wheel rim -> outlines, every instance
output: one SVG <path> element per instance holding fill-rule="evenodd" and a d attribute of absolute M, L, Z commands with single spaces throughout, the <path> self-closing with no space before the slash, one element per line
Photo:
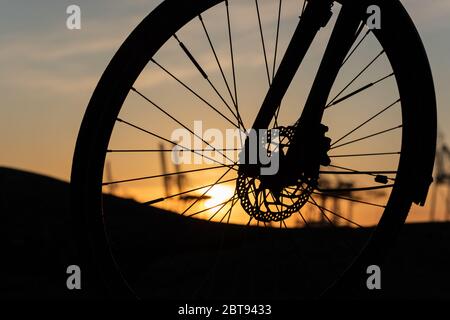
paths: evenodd
<path fill-rule="evenodd" d="M 105 159 L 107 141 L 109 141 L 110 136 L 108 132 L 112 131 L 114 124 L 110 122 L 108 126 L 108 122 L 107 118 L 104 122 L 104 131 L 103 142 L 101 142 L 97 144 L 95 152 L 100 155 L 99 156 L 99 160 L 97 164 L 96 163 L 97 168 L 102 168 L 103 170 L 103 163 Z M 403 202 L 399 203 L 398 199 L 397 201 L 391 201 L 396 203 L 388 204 L 387 205 L 392 211 L 402 209 L 401 211 L 405 211 L 405 206 L 408 207 L 407 203 L 414 199 L 409 198 L 405 195 L 403 191 L 399 192 L 397 193 L 399 193 L 402 199 L 407 199 Z M 347 145 L 344 139 L 348 137 L 356 131 L 352 131 L 355 127 L 352 130 L 348 131 L 346 131 L 346 133 L 340 135 L 339 138 L 334 139 L 334 145 L 337 149 L 342 147 L 343 148 Z M 328 216 L 328 215 L 335 214 L 337 213 L 332 210 L 324 208 L 323 208 L 319 210 L 320 212 L 328 223 L 332 224 L 331 218 L 330 220 Z M 135 92 L 140 98 L 144 98 L 144 99 L 147 103 L 151 103 L 153 106 L 158 108 L 159 104 L 157 105 L 151 100 L 143 93 L 138 89 L 135 87 L 133 87 Z M 338 165 L 333 167 L 334 170 L 338 170 L 340 171 L 342 175 L 347 174 L 354 172 L 355 169 L 349 168 L 342 166 Z M 119 122 L 142 132 L 145 132 L 142 130 L 147 130 L 139 126 L 138 126 L 133 123 L 128 121 L 121 118 Z M 265 44 L 263 43 L 264 62 L 265 70 L 267 74 L 268 81 L 270 82 L 270 68 L 267 62 L 267 58 L 266 53 L 264 48 Z M 371 177 L 378 174 L 387 176 L 388 179 L 393 179 L 387 175 L 392 173 L 392 172 L 388 170 L 384 170 L 383 172 L 370 172 L 370 173 L 366 175 Z M 394 106 L 399 102 L 398 99 L 393 99 L 393 103 L 388 104 L 379 111 L 377 111 L 383 113 L 386 111 L 390 109 Z M 380 153 L 376 155 L 372 155 L 375 157 L 390 156 L 396 155 L 400 153 L 400 150 L 396 151 L 395 151 L 388 155 L 387 153 L 391 153 L 389 152 L 377 152 Z M 336 98 L 330 100 L 330 105 L 334 102 L 335 104 L 337 102 L 340 103 L 344 101 L 339 101 L 339 94 L 340 92 L 340 97 L 344 96 L 345 97 L 346 95 L 344 91 L 338 91 L 338 96 L 337 94 Z M 391 77 L 393 75 L 389 73 L 390 74 L 384 75 L 374 82 L 378 83 L 377 81 L 381 82 Z M 231 87 L 227 85 L 229 93 L 234 104 L 236 98 L 233 99 L 233 92 L 234 86 L 232 89 Z M 141 58 L 141 63 L 136 63 L 134 67 L 134 68 L 138 69 L 142 67 L 142 63 L 143 64 L 145 59 Z M 195 207 L 191 205 L 190 204 L 187 209 L 181 210 L 183 214 Z M 160 63 L 156 61 L 156 59 L 152 62 L 161 69 L 164 68 Z M 304 225 L 306 226 L 308 225 L 307 220 L 309 219 L 302 216 L 301 217 Z M 334 157 L 339 158 L 345 158 L 346 154 L 335 154 Z M 117 94 L 116 97 L 117 101 L 124 99 L 124 96 L 120 97 L 121 94 Z M 288 225 L 284 222 L 280 222 L 279 227 L 283 228 Z M 340 195 L 335 195 L 335 197 L 340 199 L 343 200 L 342 198 L 348 198 L 348 197 Z M 204 2 L 206 6 L 210 7 L 209 6 L 214 3 L 206 1 Z M 96 182 L 98 187 L 99 180 L 98 182 L 99 175 L 98 174 L 97 176 L 97 180 L 91 183 L 95 184 Z M 222 114 L 222 118 L 228 122 L 228 123 L 232 122 L 224 118 L 229 118 L 232 116 L 224 117 Z M 128 70 L 124 70 L 124 72 L 136 73 L 135 69 L 131 71 Z M 315 205 L 317 205 L 318 200 L 311 198 Z M 151 204 L 157 203 L 152 198 L 149 202 L 153 203 Z M 107 182 L 105 183 L 104 181 L 104 186 L 106 186 L 111 185 L 111 184 Z M 367 205 L 370 205 L 368 201 L 361 200 Z M 382 134 L 389 131 L 383 130 L 382 129 L 380 134 Z M 376 55 L 374 60 L 378 59 L 378 58 L 381 54 L 377 56 Z M 99 145 L 103 145 L 104 149 L 99 148 Z M 274 62 L 272 69 L 275 70 L 275 64 Z M 347 94 L 348 98 L 353 97 L 353 95 L 349 96 L 347 91 Z M 259 22 L 259 18 L 257 26 L 259 27 L 261 25 Z M 360 138 L 354 139 L 359 141 L 365 140 L 365 136 L 363 140 L 358 140 Z M 322 173 L 323 174 L 327 174 L 325 169 Z M 196 212 L 190 214 L 192 215 L 196 215 L 194 214 L 199 211 L 198 209 Z M 362 157 L 365 155 L 363 154 L 362 154 L 357 155 Z M 230 111 L 229 109 L 231 116 L 232 114 L 232 107 Z M 225 217 L 226 216 L 222 216 L 222 222 Z M 384 217 L 388 216 L 385 211 L 385 213 Z M 221 101 L 226 99 L 221 97 Z M 342 220 L 343 215 L 339 215 Z M 202 21 L 201 20 L 202 24 L 204 27 L 204 22 Z M 357 201 L 358 204 L 364 204 L 362 203 Z M 183 22 L 181 18 L 179 23 Z M 275 45 L 276 49 L 279 45 Z M 204 4 L 200 4 L 199 7 L 200 7 Z M 396 129 L 400 128 L 397 125 Z M 392 127 L 392 130 L 394 130 L 395 127 Z M 117 106 L 120 108 L 121 104 Z M 170 142 L 168 140 L 167 138 L 166 142 Z M 115 112 L 111 112 L 112 115 Z M 386 129 L 390 131 L 391 131 L 391 129 Z M 361 36 L 364 37 L 363 33 Z M 222 179 L 223 177 L 219 175 Z M 90 179 L 92 180 L 90 181 L 94 180 L 96 179 Z M 95 103 L 95 101 L 93 102 L 90 103 Z M 167 113 L 164 115 L 167 116 Z M 346 220 L 344 219 L 343 219 L 344 222 Z M 263 39 L 263 35 L 261 38 Z M 115 152 L 111 152 L 109 153 L 113 153 Z M 132 182 L 134 181 L 130 181 L 128 182 Z M 237 110 L 236 115 L 238 112 Z M 257 15 L 260 16 L 260 14 Z M 179 121 L 178 124 L 180 124 Z M 188 9 L 191 10 L 193 9 Z M 101 89 L 96 89 L 99 90 Z M 114 106 L 114 101 L 113 104 Z M 117 112 L 118 114 L 118 109 Z M 377 114 L 376 112 L 375 115 Z M 362 170 L 357 170 L 360 171 Z M 358 225 L 360 224 L 355 224 Z"/>

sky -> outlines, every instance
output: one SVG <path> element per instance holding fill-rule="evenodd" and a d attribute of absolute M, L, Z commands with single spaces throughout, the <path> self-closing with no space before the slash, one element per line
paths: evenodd
<path fill-rule="evenodd" d="M 0 98 L 0 165 L 32 171 L 67 180 L 70 175 L 72 157 L 78 131 L 86 106 L 98 80 L 115 52 L 126 37 L 141 20 L 158 5 L 161 1 L 141 0 L 126 1 L 114 0 L 81 0 L 77 1 L 45 0 L 30 1 L 18 0 L 2 0 L 0 7 Z M 403 0 L 402 2 L 414 20 L 427 50 L 433 72 L 438 102 L 439 126 L 444 136 L 450 138 L 450 91 L 448 86 L 450 79 L 450 0 Z M 66 25 L 66 7 L 72 4 L 80 5 L 82 26 L 81 30 L 67 30 Z"/>

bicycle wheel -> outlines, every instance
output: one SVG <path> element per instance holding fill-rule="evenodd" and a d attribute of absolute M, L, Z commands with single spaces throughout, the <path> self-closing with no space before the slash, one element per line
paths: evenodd
<path fill-rule="evenodd" d="M 436 136 L 436 105 L 432 76 L 424 49 L 414 25 L 398 1 L 274 1 L 166 0 L 143 20 L 123 44 L 106 69 L 91 98 L 77 140 L 71 177 L 75 231 L 79 235 L 84 267 L 89 278 L 88 287 L 103 284 L 110 294 L 155 298 L 218 297 L 316 297 L 338 280 L 336 287 L 366 291 L 366 267 L 373 264 L 382 265 L 385 255 L 405 221 L 412 203 L 423 205 L 431 182 Z M 231 135 L 251 128 L 278 132 L 279 170 L 266 178 L 238 161 L 249 136 Z M 370 29 L 365 26 L 369 4 L 378 6 L 382 15 L 382 29 Z M 110 196 L 107 192 L 135 199 L 126 201 Z M 267 150 L 274 153 L 270 141 L 266 141 Z M 168 162 L 166 155 L 171 155 L 174 163 Z"/>

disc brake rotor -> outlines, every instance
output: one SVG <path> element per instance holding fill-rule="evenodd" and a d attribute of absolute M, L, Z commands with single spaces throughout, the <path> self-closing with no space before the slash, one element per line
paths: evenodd
<path fill-rule="evenodd" d="M 251 177 L 240 171 L 237 181 L 237 193 L 239 197 L 241 205 L 250 216 L 258 221 L 265 222 L 278 222 L 287 219 L 294 213 L 299 211 L 307 202 L 314 189 L 317 184 L 317 179 L 308 178 L 303 176 L 290 183 L 280 185 L 275 189 L 272 185 L 265 182 L 264 177 Z M 278 133 L 278 142 L 276 148 L 282 158 L 288 148 L 294 133 L 294 127 L 277 127 Z M 267 137 L 263 137 L 262 145 L 270 152 L 276 149 L 270 150 L 271 141 L 268 141 Z M 267 136 L 271 137 L 271 130 L 268 130 Z M 276 176 L 271 180 L 278 180 Z"/>

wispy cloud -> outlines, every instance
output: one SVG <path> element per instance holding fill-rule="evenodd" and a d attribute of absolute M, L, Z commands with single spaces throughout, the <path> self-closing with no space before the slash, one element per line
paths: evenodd
<path fill-rule="evenodd" d="M 45 35 L 31 31 L 27 33 L 11 35 L 2 35 L 0 44 L 3 49 L 0 52 L 0 64 L 2 64 L 0 83 L 0 91 L 2 87 L 6 90 L 17 90 L 17 92 L 25 92 L 30 89 L 46 89 L 54 93 L 65 94 L 79 92 L 83 90 L 91 90 L 109 60 L 131 30 L 137 23 L 138 18 L 124 16 L 112 27 L 96 21 L 86 21 L 85 25 L 88 30 L 70 31 L 62 27 L 49 29 Z"/>

